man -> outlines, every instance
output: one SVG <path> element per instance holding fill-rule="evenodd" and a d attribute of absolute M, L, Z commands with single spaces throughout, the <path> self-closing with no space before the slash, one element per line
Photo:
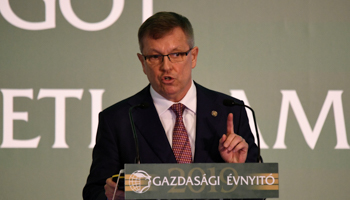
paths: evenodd
<path fill-rule="evenodd" d="M 139 142 L 140 156 L 141 163 L 189 163 L 222 162 L 233 163 L 256 162 L 258 155 L 258 149 L 254 142 L 244 107 L 237 106 L 227 107 L 223 105 L 223 99 L 230 99 L 238 103 L 244 103 L 234 98 L 205 88 L 192 81 L 192 70 L 197 64 L 198 47 L 194 46 L 194 39 L 192 27 L 187 18 L 172 12 L 160 12 L 147 19 L 140 27 L 138 35 L 141 54 L 137 54 L 150 84 L 140 92 L 102 111 L 99 116 L 99 124 L 95 146 L 93 152 L 93 160 L 89 177 L 83 192 L 84 199 L 111 199 L 116 185 L 110 177 L 123 169 L 125 163 L 134 163 L 136 154 L 134 139 L 128 114 L 130 107 L 138 105 L 149 105 L 134 108 L 132 112 Z M 174 149 L 178 148 L 178 132 L 185 133 L 185 138 L 181 148 L 185 153 L 180 153 Z M 173 108 L 173 104 L 183 110 L 183 114 L 177 114 Z M 124 197 L 124 191 L 117 191 L 117 197 Z M 178 128 L 180 123 L 182 128 Z"/>

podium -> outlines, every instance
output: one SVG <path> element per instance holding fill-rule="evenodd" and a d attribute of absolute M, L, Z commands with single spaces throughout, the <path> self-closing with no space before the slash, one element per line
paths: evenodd
<path fill-rule="evenodd" d="M 279 198 L 279 188 L 278 163 L 248 163 L 240 164 L 218 163 L 193 163 L 191 164 L 126 164 L 124 169 L 125 199 L 216 199 L 227 198 L 231 199 L 268 198 Z"/>

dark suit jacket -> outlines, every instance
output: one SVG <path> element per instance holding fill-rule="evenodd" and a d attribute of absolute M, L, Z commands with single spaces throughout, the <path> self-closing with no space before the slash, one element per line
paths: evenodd
<path fill-rule="evenodd" d="M 140 155 L 141 163 L 177 163 L 169 143 L 150 94 L 150 84 L 147 87 L 135 95 L 129 98 L 115 104 L 101 112 L 99 116 L 99 124 L 96 139 L 96 144 L 93 151 L 93 161 L 91 167 L 90 173 L 83 191 L 83 195 L 84 199 L 106 199 L 104 192 L 104 187 L 106 179 L 119 172 L 119 170 L 124 168 L 124 163 L 134 163 L 136 154 L 135 145 L 130 123 L 128 112 L 130 107 L 143 103 L 148 103 L 149 108 L 135 108 L 132 112 L 136 128 L 137 135 L 139 142 Z M 258 149 L 254 142 L 254 139 L 250 129 L 246 112 L 243 106 L 238 106 L 228 107 L 223 105 L 223 99 L 231 99 L 238 103 L 244 103 L 227 95 L 210 90 L 195 83 L 197 91 L 196 135 L 194 163 L 222 163 L 223 161 L 218 150 L 218 143 L 222 135 L 226 133 L 227 115 L 232 112 L 234 116 L 234 129 L 235 133 L 241 135 L 249 145 L 248 155 L 246 162 L 256 162 L 258 154 Z M 212 114 L 212 110 L 218 113 L 215 118 Z"/>

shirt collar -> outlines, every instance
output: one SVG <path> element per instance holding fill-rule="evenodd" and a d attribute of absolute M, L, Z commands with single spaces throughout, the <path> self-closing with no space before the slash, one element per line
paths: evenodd
<path fill-rule="evenodd" d="M 175 102 L 170 101 L 166 99 L 154 90 L 152 86 L 150 88 L 150 92 L 155 106 L 159 116 L 161 115 L 169 109 Z M 178 102 L 175 103 L 181 103 L 186 106 L 186 108 L 193 112 L 194 113 L 196 113 L 197 103 L 196 87 L 195 86 L 193 81 L 192 80 L 191 86 L 184 98 Z"/>

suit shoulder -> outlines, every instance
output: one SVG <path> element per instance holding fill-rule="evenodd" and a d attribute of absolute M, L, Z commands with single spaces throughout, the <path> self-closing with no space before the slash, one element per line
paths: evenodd
<path fill-rule="evenodd" d="M 197 90 L 197 91 L 202 92 L 207 96 L 212 98 L 216 98 L 217 101 L 221 101 L 221 102 L 226 99 L 228 99 L 232 100 L 237 103 L 243 104 L 243 101 L 234 97 L 228 95 L 217 91 L 212 90 L 198 84 L 196 84 Z"/>
<path fill-rule="evenodd" d="M 147 91 L 149 91 L 149 85 L 142 90 L 135 94 L 112 105 L 106 108 L 102 111 L 100 112 L 106 115 L 122 113 L 128 112 L 129 108 L 134 105 L 136 105 L 142 103 L 147 96 Z"/>

